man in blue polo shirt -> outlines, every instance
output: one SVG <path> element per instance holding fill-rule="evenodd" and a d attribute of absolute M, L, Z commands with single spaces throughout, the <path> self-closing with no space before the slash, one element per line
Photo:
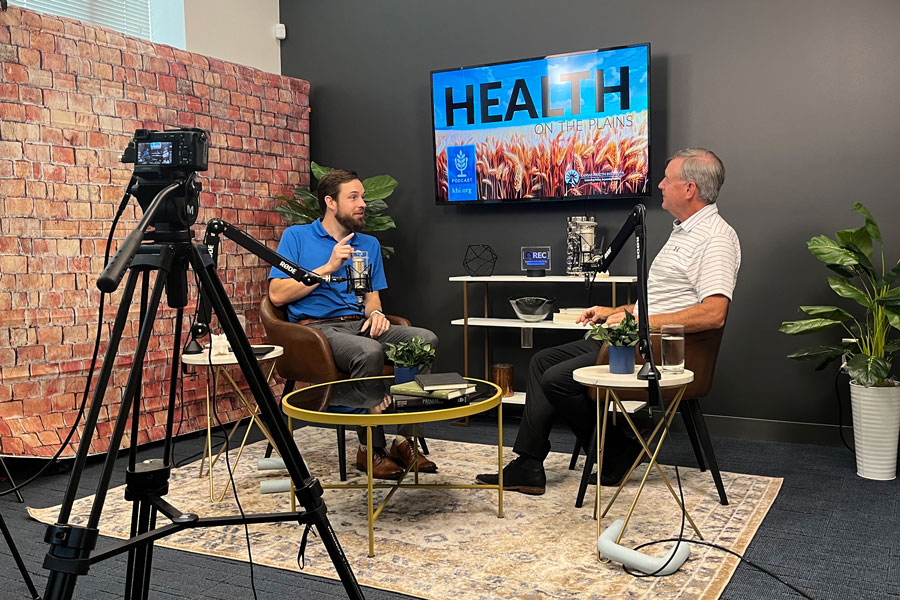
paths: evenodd
<path fill-rule="evenodd" d="M 321 330 L 328 339 L 337 368 L 355 378 L 381 375 L 386 344 L 402 342 L 418 336 L 437 349 L 437 336 L 428 329 L 392 325 L 383 314 L 379 291 L 387 287 L 379 242 L 372 236 L 360 233 L 365 225 L 364 187 L 354 171 L 334 170 L 322 177 L 316 190 L 323 217 L 311 224 L 292 226 L 286 229 L 279 244 L 278 253 L 305 268 L 321 275 L 343 275 L 344 264 L 357 251 L 366 251 L 371 269 L 371 291 L 365 294 L 363 307 L 358 306 L 356 296 L 343 284 L 326 283 L 307 286 L 296 281 L 277 268 L 270 270 L 269 297 L 275 306 L 286 306 L 289 319 Z M 387 451 L 384 433 L 380 427 L 373 429 L 373 478 L 398 479 L 415 455 L 411 440 L 413 426 L 398 427 L 398 436 Z M 365 432 L 360 427 L 356 466 L 363 472 L 366 468 Z M 419 452 L 417 469 L 421 472 L 436 472 L 437 466 Z"/>

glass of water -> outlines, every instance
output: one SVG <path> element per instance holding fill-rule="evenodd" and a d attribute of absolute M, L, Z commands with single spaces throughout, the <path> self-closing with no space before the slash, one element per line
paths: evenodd
<path fill-rule="evenodd" d="M 661 344 L 662 364 L 661 369 L 663 373 L 679 374 L 684 372 L 684 358 L 685 354 L 684 335 L 684 329 L 683 325 L 661 325 Z"/>

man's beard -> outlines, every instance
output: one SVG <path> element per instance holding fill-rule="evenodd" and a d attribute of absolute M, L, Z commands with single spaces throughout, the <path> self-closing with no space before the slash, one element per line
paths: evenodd
<path fill-rule="evenodd" d="M 359 219 L 355 218 L 351 213 L 337 213 L 335 217 L 338 222 L 348 230 L 354 233 L 361 232 L 365 227 L 366 223 L 364 215 Z"/>

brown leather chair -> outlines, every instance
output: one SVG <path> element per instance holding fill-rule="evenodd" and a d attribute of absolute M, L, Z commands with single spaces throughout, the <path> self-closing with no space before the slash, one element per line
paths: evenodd
<path fill-rule="evenodd" d="M 725 326 L 720 329 L 685 334 L 685 367 L 694 372 L 694 379 L 687 387 L 679 408 L 687 432 L 701 471 L 705 471 L 708 463 L 722 505 L 728 505 L 727 498 L 703 414 L 698 400 L 707 395 L 712 385 L 718 353 Z M 589 445 L 579 493 L 576 502 L 577 508 L 582 505 L 589 478 L 596 460 L 596 438 Z M 631 390 L 616 391 L 622 401 L 630 400 L 647 401 L 647 391 Z M 658 365 L 661 339 L 659 335 L 651 335 L 654 358 Z M 598 355 L 596 364 L 608 364 L 608 348 L 604 345 Z M 671 400 L 676 392 L 676 388 L 661 389 L 664 400 Z M 583 445 L 579 439 L 576 443 L 570 468 L 574 468 L 579 449 Z M 636 364 L 643 364 L 644 360 L 636 350 Z"/>
<path fill-rule="evenodd" d="M 266 334 L 268 342 L 283 347 L 285 353 L 276 360 L 276 371 L 285 381 L 282 398 L 293 391 L 297 382 L 309 384 L 325 383 L 349 378 L 349 374 L 340 371 L 336 366 L 326 335 L 316 328 L 289 322 L 285 309 L 274 306 L 266 294 L 261 303 L 260 315 Z M 337 426 L 340 477 L 342 481 L 346 480 L 346 451 L 344 441 L 345 426 Z M 404 318 L 392 315 L 385 315 L 392 325 L 410 326 L 410 322 Z M 393 375 L 393 366 L 387 363 L 381 373 L 385 375 Z M 423 445 L 423 454 L 427 452 Z"/>

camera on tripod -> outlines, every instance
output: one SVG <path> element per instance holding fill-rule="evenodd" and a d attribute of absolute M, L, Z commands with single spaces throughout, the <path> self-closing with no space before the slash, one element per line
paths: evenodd
<path fill-rule="evenodd" d="M 165 189 L 176 185 L 164 195 L 165 205 L 156 211 L 151 223 L 157 231 L 184 231 L 196 222 L 199 210 L 199 194 L 202 187 L 195 172 L 208 170 L 209 134 L 203 129 L 186 128 L 162 131 L 138 129 L 124 152 L 120 162 L 134 164 L 133 176 L 127 192 L 135 197 L 146 215 L 153 200 Z"/>
<path fill-rule="evenodd" d="M 167 173 L 179 171 L 191 172 L 208 170 L 209 136 L 205 130 L 194 128 L 176 129 L 178 130 L 157 131 L 138 128 L 121 159 L 121 163 L 135 163 L 135 174 L 154 174 L 162 176 Z"/>

